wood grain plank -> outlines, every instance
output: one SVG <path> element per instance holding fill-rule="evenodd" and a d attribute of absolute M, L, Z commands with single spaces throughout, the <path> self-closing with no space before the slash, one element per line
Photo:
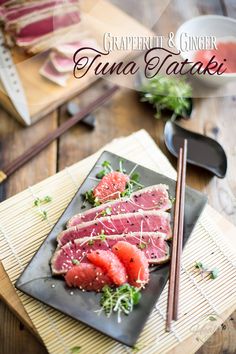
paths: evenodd
<path fill-rule="evenodd" d="M 126 135 L 141 128 L 148 130 L 166 154 L 163 137 L 163 121 L 154 120 L 152 110 L 139 103 L 137 94 L 127 89 L 122 89 L 113 101 L 96 112 L 97 124 L 96 130 L 91 132 L 85 127 L 78 125 L 59 140 L 59 152 L 58 169 L 61 169 L 96 151 L 100 147 L 113 138 L 122 135 Z M 233 112 L 235 108 L 235 102 L 233 98 L 228 97 L 220 99 L 196 99 L 193 117 L 190 121 L 180 123 L 187 128 L 213 136 L 226 145 L 229 161 L 229 167 L 227 179 L 227 191 L 235 196 L 235 182 L 233 177 L 235 173 L 234 163 L 235 159 L 235 148 L 233 142 L 233 132 L 229 127 L 234 125 Z M 128 6 L 128 12 L 140 19 L 145 23 L 155 23 L 155 16 L 162 15 L 155 27 L 156 33 L 167 34 L 170 29 L 175 30 L 180 23 L 187 19 L 199 14 L 215 13 L 222 14 L 222 9 L 219 1 L 195 1 L 189 1 L 183 12 L 183 2 L 179 0 L 173 2 L 164 10 L 159 8 L 154 0 L 150 1 L 151 6 L 143 1 L 138 3 L 134 1 L 117 0 L 113 2 L 122 6 Z M 193 168 L 188 169 L 188 184 L 198 189 L 208 191 L 211 204 L 234 221 L 236 210 L 233 201 L 227 204 L 228 194 L 220 193 L 221 197 L 217 195 L 216 191 L 225 190 L 225 181 L 214 179 L 206 172 Z M 0 328 L 6 327 L 5 331 L 0 339 L 4 349 L 3 353 L 43 353 L 46 351 L 36 343 L 31 342 L 30 336 L 23 336 L 22 342 L 17 330 L 18 322 L 11 319 L 5 309 L 0 309 Z M 52 162 L 48 163 L 52 158 L 54 165 L 55 159 L 54 150 L 53 155 L 49 153 L 42 157 L 39 165 L 36 158 L 33 165 L 26 166 L 28 173 L 21 172 L 18 180 L 17 175 L 13 176 L 6 190 L 8 196 L 24 188 L 28 183 L 33 184 L 42 177 L 37 173 L 46 175 L 54 173 L 51 168 Z M 197 353 L 202 354 L 210 354 L 222 352 L 235 353 L 235 338 L 232 334 L 232 329 L 235 328 L 235 314 L 225 322 L 226 328 L 220 330 Z M 13 123 L 4 122 L 7 127 L 2 128 L 2 119 L 0 129 L 4 142 L 1 148 L 4 153 L 5 160 L 17 153 L 21 142 L 21 148 L 30 136 L 22 134 L 21 139 L 17 137 L 15 131 L 21 128 Z M 106 83 L 98 83 L 82 94 L 76 100 L 81 106 L 103 90 Z M 64 105 L 60 112 L 59 122 L 67 120 Z M 230 13 L 234 2 L 227 1 Z M 15 339 L 13 344 L 7 343 L 9 336 Z M 43 123 L 45 130 L 49 128 L 47 123 Z M 11 146 L 10 151 L 6 152 L 6 147 Z M 9 135 L 11 144 L 6 143 Z M 50 149 L 56 150 L 55 144 Z M 27 341 L 31 344 L 25 347 Z M 174 165 L 175 159 L 171 159 Z M 34 168 L 34 172 L 29 170 Z"/>
<path fill-rule="evenodd" d="M 0 354 L 18 354 L 22 353 L 33 354 L 46 354 L 47 352 L 43 345 L 39 343 L 35 336 L 34 336 L 27 330 L 25 328 L 12 313 L 4 303 L 0 302 L 0 316 L 1 320 L 0 329 Z"/>
<path fill-rule="evenodd" d="M 67 166 L 80 160 L 95 152 L 105 144 L 114 138 L 119 136 L 128 135 L 141 127 L 150 132 L 154 132 L 155 121 L 150 117 L 146 115 L 145 106 L 138 103 L 138 96 L 136 92 L 125 89 L 121 89 L 113 98 L 112 100 L 94 113 L 96 120 L 96 128 L 92 131 L 85 126 L 79 125 L 73 128 L 67 133 L 60 138 L 59 147 L 59 160 L 58 165 L 60 170 Z M 86 104 L 92 99 L 101 94 L 107 85 L 107 82 L 97 82 L 94 86 L 84 93 L 80 95 L 78 99 L 75 100 L 81 107 Z M 65 106 L 61 108 L 60 117 L 60 123 L 63 123 L 67 119 L 66 108 Z"/>

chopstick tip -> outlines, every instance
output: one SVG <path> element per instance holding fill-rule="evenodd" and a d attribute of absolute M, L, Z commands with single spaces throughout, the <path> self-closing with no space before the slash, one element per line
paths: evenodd
<path fill-rule="evenodd" d="M 168 323 L 166 326 L 166 332 L 170 332 L 171 330 L 171 323 Z"/>

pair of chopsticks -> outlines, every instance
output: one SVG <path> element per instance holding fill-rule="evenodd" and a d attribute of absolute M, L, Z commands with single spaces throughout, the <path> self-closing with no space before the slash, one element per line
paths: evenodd
<path fill-rule="evenodd" d="M 173 239 L 171 257 L 170 273 L 168 295 L 167 309 L 166 330 L 168 333 L 171 329 L 171 323 L 174 319 L 175 322 L 178 318 L 179 297 L 180 279 L 181 257 L 182 252 L 183 238 L 184 214 L 185 195 L 186 175 L 187 146 L 187 141 L 185 138 L 183 148 L 181 147 L 179 151 L 177 174 L 176 195 L 174 215 L 174 222 Z"/>
<path fill-rule="evenodd" d="M 116 85 L 106 90 L 103 94 L 93 101 L 79 112 L 79 113 L 75 115 L 49 134 L 27 150 L 20 156 L 5 166 L 0 171 L 0 183 L 5 180 L 18 169 L 35 156 L 45 148 L 53 141 L 58 138 L 72 127 L 82 120 L 88 115 L 98 108 L 112 97 L 119 87 Z"/>

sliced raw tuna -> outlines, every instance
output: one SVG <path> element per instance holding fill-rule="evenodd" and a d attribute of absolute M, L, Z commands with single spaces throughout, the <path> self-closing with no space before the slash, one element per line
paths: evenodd
<path fill-rule="evenodd" d="M 69 75 L 64 73 L 61 73 L 56 70 L 49 59 L 44 64 L 40 70 L 40 74 L 47 79 L 61 86 L 66 86 L 67 81 L 69 77 Z"/>
<path fill-rule="evenodd" d="M 124 192 L 126 188 L 126 185 L 129 180 L 129 176 L 123 173 L 115 171 L 113 171 L 104 176 L 102 179 L 94 189 L 93 192 L 94 196 L 99 202 L 103 203 L 107 201 L 116 199 L 120 197 L 122 192 Z"/>
<path fill-rule="evenodd" d="M 80 25 L 81 18 L 78 4 L 78 0 L 70 0 L 66 1 L 60 0 L 41 0 L 35 1 L 11 2 L 7 4 L 7 7 L 1 8 L 0 16 L 3 23 L 6 43 L 12 46 L 16 44 L 29 52 L 36 53 L 47 50 L 53 46 L 61 43 L 78 41 L 80 38 L 83 31 Z M 82 37 L 84 38 L 84 33 Z"/>
<path fill-rule="evenodd" d="M 60 73 L 65 73 L 72 72 L 73 69 L 75 64 L 74 65 L 73 59 L 63 55 L 56 52 L 51 52 L 50 55 L 50 59 L 52 64 L 56 70 Z M 83 61 L 82 59 L 80 62 L 81 65 L 89 65 L 90 61 L 91 63 L 92 58 L 88 58 L 88 61 L 85 57 Z"/>
<path fill-rule="evenodd" d="M 85 237 L 68 243 L 62 247 L 57 249 L 54 254 L 51 261 L 52 272 L 55 274 L 65 274 L 73 265 L 74 260 L 82 262 L 87 262 L 87 254 L 97 250 L 110 250 L 119 241 L 125 240 L 127 242 L 136 246 L 144 253 L 150 264 L 160 264 L 169 260 L 170 254 L 168 243 L 165 240 L 165 234 L 159 233 L 152 233 L 145 232 L 141 233 L 135 233 L 123 235 L 109 235 L 104 238 L 104 235 L 92 237 Z"/>
<path fill-rule="evenodd" d="M 70 227 L 79 224 L 83 222 L 91 221 L 99 217 L 107 215 L 114 215 L 135 212 L 139 211 L 140 209 L 145 210 L 161 210 L 165 211 L 170 209 L 172 205 L 168 193 L 168 186 L 163 184 L 159 184 L 157 185 L 151 186 L 135 192 L 131 194 L 129 198 L 125 197 L 118 200 L 113 201 L 88 210 L 82 213 L 76 215 L 71 218 L 67 223 L 67 227 Z"/>
<path fill-rule="evenodd" d="M 64 279 L 69 287 L 77 287 L 82 290 L 91 291 L 99 291 L 106 285 L 113 285 L 112 281 L 103 269 L 92 264 L 88 263 L 82 263 L 78 265 L 74 265 L 66 274 Z"/>
<path fill-rule="evenodd" d="M 66 56 L 62 56 L 64 55 L 55 52 L 51 52 L 50 55 L 50 59 L 52 64 L 57 71 L 61 73 L 64 73 L 72 71 L 74 67 L 74 63 L 72 59 L 73 58 L 69 58 Z"/>
<path fill-rule="evenodd" d="M 90 47 L 94 49 L 99 49 L 97 42 L 93 39 L 88 38 L 86 39 L 81 39 L 79 42 L 78 40 L 73 42 L 68 43 L 64 43 L 56 45 L 53 49 L 54 50 L 60 54 L 61 54 L 70 58 L 72 58 L 74 54 L 78 49 L 87 47 L 88 48 Z M 92 51 L 89 49 L 85 50 L 82 51 L 83 55 L 88 56 L 94 56 L 98 53 Z"/>
<path fill-rule="evenodd" d="M 16 21 L 21 20 L 28 17 L 34 15 L 37 11 L 37 16 L 39 13 L 43 13 L 51 11 L 55 11 L 56 7 L 65 5 L 65 1 L 63 0 L 48 0 L 44 1 L 40 0 L 41 1 L 20 4 L 16 6 L 10 6 L 12 7 L 6 9 L 5 16 L 7 23 Z M 69 4 L 73 4 L 71 3 L 77 4 L 79 0 L 67 0 L 68 5 Z"/>
<path fill-rule="evenodd" d="M 123 264 L 117 256 L 111 251 L 100 250 L 96 250 L 91 252 L 87 254 L 87 257 L 90 262 L 96 266 L 101 267 L 107 274 L 114 284 L 118 286 L 122 285 L 127 282 L 128 277 L 126 271 L 126 270 Z"/>
<path fill-rule="evenodd" d="M 162 232 L 166 234 L 166 238 L 171 238 L 170 214 L 166 212 L 160 211 L 148 211 L 140 212 L 142 211 L 135 213 L 130 213 L 99 218 L 90 222 L 86 222 L 79 225 L 74 226 L 60 233 L 57 238 L 58 242 L 60 246 L 65 244 L 76 239 L 81 238 L 86 236 L 90 236 L 90 237 L 99 235 L 103 233 L 107 235 L 125 234 L 133 232 Z"/>
<path fill-rule="evenodd" d="M 117 256 L 124 265 L 128 276 L 128 283 L 134 286 L 139 287 L 143 286 L 148 283 L 149 279 L 149 266 L 148 261 L 144 253 L 136 246 L 130 244 L 130 243 L 123 241 L 118 241 L 112 248 L 112 250 Z"/>
<path fill-rule="evenodd" d="M 37 21 L 38 22 L 29 23 L 22 27 L 17 34 L 18 39 L 19 38 L 31 36 L 41 36 L 52 32 L 60 28 L 67 27 L 71 25 L 80 21 L 80 15 L 78 11 L 73 11 L 73 12 L 65 14 L 66 15 L 56 15 L 44 18 Z"/>

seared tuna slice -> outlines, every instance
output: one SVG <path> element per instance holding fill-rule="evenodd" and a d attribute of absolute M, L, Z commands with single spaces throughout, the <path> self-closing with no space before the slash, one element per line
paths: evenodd
<path fill-rule="evenodd" d="M 61 246 L 73 240 L 87 236 L 95 236 L 99 235 L 103 233 L 106 235 L 124 234 L 134 232 L 161 232 L 165 233 L 167 238 L 171 237 L 170 214 L 166 212 L 160 211 L 150 211 L 140 212 L 142 211 L 135 213 L 130 213 L 99 218 L 89 222 L 82 223 L 78 225 L 72 227 L 64 231 L 59 234 L 57 239 L 60 246 Z"/>
<path fill-rule="evenodd" d="M 74 216 L 68 221 L 67 226 L 68 227 L 74 226 L 83 222 L 91 221 L 99 217 L 110 215 L 114 215 L 135 212 L 139 211 L 140 209 L 145 210 L 161 210 L 165 211 L 171 209 L 171 202 L 169 198 L 168 191 L 168 186 L 163 184 L 159 184 L 157 185 L 151 186 L 138 191 L 132 193 L 130 197 L 125 197 L 99 206 L 88 210 L 82 213 L 78 214 Z"/>
<path fill-rule="evenodd" d="M 51 262 L 52 272 L 55 274 L 62 274 L 67 272 L 77 261 L 84 262 L 88 262 L 86 255 L 92 251 L 101 250 L 109 250 L 119 241 L 125 241 L 136 246 L 144 253 L 150 264 L 160 264 L 169 260 L 169 247 L 165 239 L 165 234 L 159 233 L 140 232 L 136 233 L 121 235 L 109 235 L 105 236 L 103 235 L 91 237 L 85 237 L 66 244 L 62 247 L 57 249 L 52 258 Z"/>

